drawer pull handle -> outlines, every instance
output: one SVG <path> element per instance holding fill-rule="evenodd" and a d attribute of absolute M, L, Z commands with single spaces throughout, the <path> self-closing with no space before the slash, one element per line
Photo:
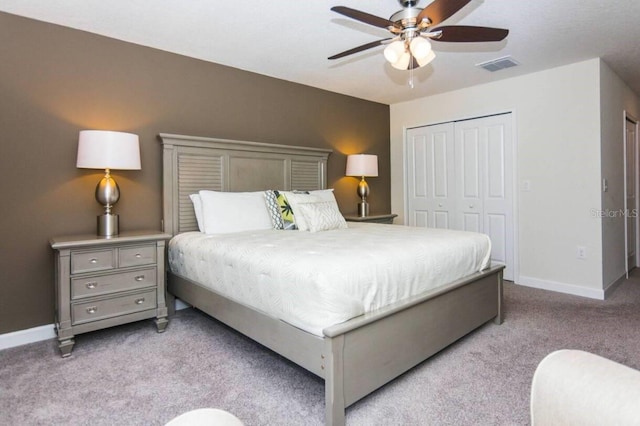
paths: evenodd
<path fill-rule="evenodd" d="M 139 275 L 135 277 L 135 281 L 140 282 L 144 280 L 145 279 L 145 275 Z"/>
<path fill-rule="evenodd" d="M 92 264 L 94 264 L 98 263 L 98 259 L 97 258 L 93 258 L 88 261 Z"/>
<path fill-rule="evenodd" d="M 135 304 L 140 305 L 144 303 L 145 299 L 146 298 L 140 298 L 135 300 Z"/>
<path fill-rule="evenodd" d="M 86 284 L 86 288 L 89 289 L 94 289 L 98 286 L 98 282 L 94 281 L 90 282 L 87 282 Z"/>
<path fill-rule="evenodd" d="M 93 306 L 86 308 L 86 312 L 89 314 L 93 314 L 97 312 L 97 308 L 96 306 Z"/>
<path fill-rule="evenodd" d="M 136 253 L 135 257 L 139 259 L 143 256 L 139 253 Z"/>

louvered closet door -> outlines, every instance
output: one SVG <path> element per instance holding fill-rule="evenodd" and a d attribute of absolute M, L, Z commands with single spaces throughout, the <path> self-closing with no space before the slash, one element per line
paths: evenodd
<path fill-rule="evenodd" d="M 442 228 L 454 228 L 454 178 L 454 134 L 452 122 L 447 124 L 430 126 L 407 130 L 407 156 L 409 164 L 407 177 L 408 181 L 407 190 L 409 218 L 407 223 L 411 226 Z"/>

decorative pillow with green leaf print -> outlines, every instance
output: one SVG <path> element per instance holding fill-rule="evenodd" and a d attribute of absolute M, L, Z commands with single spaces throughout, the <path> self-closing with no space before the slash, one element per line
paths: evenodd
<path fill-rule="evenodd" d="M 295 219 L 293 211 L 285 195 L 278 191 L 274 191 L 283 221 L 283 230 L 297 230 L 297 227 L 295 223 Z"/>

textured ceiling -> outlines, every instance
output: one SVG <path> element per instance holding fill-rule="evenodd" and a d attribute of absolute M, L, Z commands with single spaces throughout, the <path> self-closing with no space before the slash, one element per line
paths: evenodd
<path fill-rule="evenodd" d="M 0 0 L 0 11 L 58 24 L 282 79 L 378 102 L 389 104 L 533 72 L 600 56 L 635 92 L 640 94 L 640 0 L 474 0 L 444 23 L 508 28 L 511 34 L 500 43 L 433 43 L 437 58 L 414 74 L 415 87 L 411 89 L 407 83 L 409 72 L 395 70 L 384 60 L 381 46 L 340 60 L 328 61 L 327 57 L 356 46 L 389 36 L 385 30 L 359 23 L 330 11 L 331 6 L 343 5 L 386 18 L 401 8 L 397 0 L 250 0 L 244 3 L 232 0 Z M 520 66 L 491 73 L 474 65 L 508 55 L 520 62 Z M 417 6 L 425 7 L 431 0 L 421 0 Z"/>

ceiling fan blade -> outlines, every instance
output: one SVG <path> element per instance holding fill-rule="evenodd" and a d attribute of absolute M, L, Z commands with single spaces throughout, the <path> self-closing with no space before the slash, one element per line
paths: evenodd
<path fill-rule="evenodd" d="M 332 56 L 328 58 L 330 60 L 337 59 L 356 53 L 378 46 L 383 44 L 387 41 L 393 38 L 387 38 L 385 39 L 379 40 L 362 45 L 345 51 Z"/>
<path fill-rule="evenodd" d="M 459 10 L 468 4 L 472 0 L 435 0 L 423 9 L 417 17 L 417 22 L 420 23 L 424 18 L 428 18 L 433 26 L 437 25 L 447 19 Z"/>
<path fill-rule="evenodd" d="M 441 36 L 432 38 L 433 40 L 447 42 L 489 42 L 500 41 L 507 37 L 509 30 L 497 28 L 470 26 L 441 26 L 430 31 L 432 32 L 442 31 Z"/>
<path fill-rule="evenodd" d="M 399 28 L 398 24 L 395 23 L 387 19 L 381 18 L 361 11 L 346 7 L 342 6 L 336 6 L 331 8 L 332 11 L 336 12 L 351 18 L 367 24 L 382 28 L 395 27 Z"/>

